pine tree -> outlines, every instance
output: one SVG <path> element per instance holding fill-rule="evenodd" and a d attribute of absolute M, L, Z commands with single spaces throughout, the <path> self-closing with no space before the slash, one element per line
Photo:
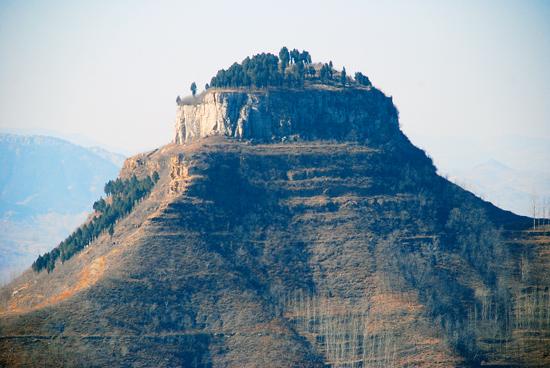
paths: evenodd
<path fill-rule="evenodd" d="M 356 72 L 355 75 L 355 81 L 361 85 L 370 86 L 371 86 L 371 83 L 368 77 L 364 75 L 360 72 Z"/>
<path fill-rule="evenodd" d="M 286 47 L 282 47 L 280 51 L 279 52 L 279 58 L 281 65 L 281 71 L 283 75 L 284 76 L 286 68 L 287 68 L 289 61 L 290 58 L 288 49 Z"/>
<path fill-rule="evenodd" d="M 347 78 L 346 74 L 346 70 L 344 66 L 340 76 L 340 81 L 344 87 L 346 84 Z"/>

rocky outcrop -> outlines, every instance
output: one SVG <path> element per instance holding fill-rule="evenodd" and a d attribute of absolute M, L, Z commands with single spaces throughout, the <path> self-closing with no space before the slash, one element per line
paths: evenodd
<path fill-rule="evenodd" d="M 185 187 L 184 183 L 189 176 L 189 162 L 185 158 L 184 154 L 179 154 L 174 156 L 170 160 L 170 192 L 174 194 L 181 193 Z"/>
<path fill-rule="evenodd" d="M 124 179 L 128 179 L 135 175 L 139 177 L 149 176 L 153 175 L 154 171 L 160 172 L 161 168 L 158 162 L 154 162 L 148 158 L 158 150 L 154 150 L 146 153 L 141 153 L 134 156 L 130 157 L 125 160 L 120 173 L 120 177 Z"/>
<path fill-rule="evenodd" d="M 260 141 L 309 140 L 319 139 L 328 140 L 365 142 L 371 144 L 384 143 L 399 135 L 398 115 L 391 99 L 375 88 L 350 88 L 340 89 L 306 88 L 298 90 L 290 89 L 246 90 L 229 90 L 211 89 L 201 96 L 179 104 L 177 110 L 175 143 L 184 144 L 207 136 L 220 135 L 243 139 L 251 139 Z"/>

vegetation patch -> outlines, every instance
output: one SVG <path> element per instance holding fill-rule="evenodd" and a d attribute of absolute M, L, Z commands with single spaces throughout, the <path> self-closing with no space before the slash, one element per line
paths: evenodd
<path fill-rule="evenodd" d="M 50 273 L 55 267 L 56 261 L 60 258 L 64 262 L 83 249 L 106 230 L 111 236 L 114 231 L 114 226 L 119 219 L 130 213 L 136 203 L 143 198 L 148 195 L 159 178 L 158 172 L 154 172 L 152 176 L 148 176 L 141 180 L 137 179 L 135 175 L 130 179 L 118 179 L 107 182 L 104 189 L 107 196 L 107 200 L 101 198 L 93 204 L 95 215 L 90 222 L 80 227 L 51 251 L 39 256 L 32 266 L 33 271 L 39 272 L 45 268 Z"/>
<path fill-rule="evenodd" d="M 328 85 L 343 86 L 352 85 L 370 87 L 371 83 L 368 77 L 359 72 L 355 73 L 355 78 L 347 77 L 345 66 L 340 72 L 334 69 L 332 61 L 328 63 L 313 63 L 310 53 L 305 50 L 301 51 L 294 49 L 289 51 L 286 47 L 282 47 L 277 56 L 270 53 L 262 53 L 245 58 L 240 64 L 235 62 L 226 70 L 221 68 L 205 87 L 220 87 L 224 88 L 251 87 L 259 88 L 274 87 L 302 87 L 306 81 Z M 191 88 L 194 97 L 196 91 L 196 85 L 193 81 Z"/>

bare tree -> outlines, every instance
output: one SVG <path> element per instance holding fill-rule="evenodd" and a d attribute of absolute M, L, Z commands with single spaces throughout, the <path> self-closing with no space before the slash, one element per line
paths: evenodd
<path fill-rule="evenodd" d="M 533 230 L 536 230 L 537 222 L 537 212 L 538 198 L 535 192 L 534 191 L 531 195 L 531 206 L 533 221 Z"/>
<path fill-rule="evenodd" d="M 550 223 L 550 197 L 547 197 L 542 200 L 542 226 L 548 226 Z"/>

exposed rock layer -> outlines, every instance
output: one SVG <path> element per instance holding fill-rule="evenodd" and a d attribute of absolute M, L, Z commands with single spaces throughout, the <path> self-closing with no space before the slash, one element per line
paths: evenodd
<path fill-rule="evenodd" d="M 214 89 L 195 99 L 179 105 L 177 110 L 175 143 L 181 144 L 212 135 L 220 135 L 242 139 L 252 139 L 264 141 L 277 141 L 289 139 L 354 141 L 374 143 L 386 142 L 399 132 L 398 125 L 397 112 L 390 99 L 375 89 L 350 89 L 339 90 L 315 89 L 296 90 L 278 89 L 259 91 L 233 91 Z"/>

